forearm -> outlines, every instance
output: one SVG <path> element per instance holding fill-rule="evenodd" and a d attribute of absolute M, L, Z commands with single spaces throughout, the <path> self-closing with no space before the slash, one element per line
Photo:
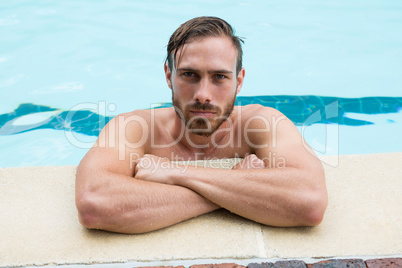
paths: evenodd
<path fill-rule="evenodd" d="M 189 168 L 186 173 L 174 173 L 173 183 L 191 189 L 220 206 L 229 210 L 234 213 L 255 221 L 268 225 L 283 226 L 313 225 L 321 220 L 314 214 L 320 214 L 320 210 L 325 210 L 326 204 L 322 206 L 326 201 L 322 202 L 326 197 L 325 184 L 316 184 L 307 176 L 314 176 L 306 172 L 295 168 L 271 169 L 234 170 Z"/>
<path fill-rule="evenodd" d="M 153 182 L 141 181 L 131 177 L 119 174 L 103 173 L 96 181 L 97 186 L 89 185 L 83 189 L 78 190 L 77 200 L 77 207 L 81 207 L 80 220 L 86 227 L 106 230 L 115 232 L 132 233 L 141 233 L 159 229 L 214 210 L 220 207 L 191 190 L 180 186 L 157 183 Z"/>

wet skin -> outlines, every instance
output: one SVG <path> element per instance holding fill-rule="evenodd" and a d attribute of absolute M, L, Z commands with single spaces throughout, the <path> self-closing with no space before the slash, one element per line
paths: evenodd
<path fill-rule="evenodd" d="M 241 90 L 245 75 L 245 69 L 236 74 L 236 50 L 227 37 L 208 37 L 189 41 L 177 52 L 176 65 L 171 71 L 165 64 L 165 77 L 176 109 L 170 108 L 151 110 L 139 110 L 117 116 L 103 129 L 97 141 L 81 162 L 77 171 L 76 188 L 76 201 L 80 221 L 85 227 L 125 233 L 141 233 L 159 229 L 217 209 L 222 208 L 259 223 L 276 226 L 313 226 L 321 223 L 327 204 L 327 195 L 322 164 L 305 142 L 292 122 L 277 110 L 257 105 L 233 107 L 235 97 Z M 179 160 L 200 160 L 238 157 L 245 158 L 231 170 L 180 166 L 171 162 Z"/>

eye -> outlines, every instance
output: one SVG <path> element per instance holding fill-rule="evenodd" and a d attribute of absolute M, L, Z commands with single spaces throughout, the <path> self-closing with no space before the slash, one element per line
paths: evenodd
<path fill-rule="evenodd" d="M 185 77 L 195 77 L 195 73 L 191 72 L 184 72 L 182 75 Z"/>
<path fill-rule="evenodd" d="M 215 75 L 218 80 L 221 80 L 226 78 L 226 76 L 221 74 L 217 74 Z"/>

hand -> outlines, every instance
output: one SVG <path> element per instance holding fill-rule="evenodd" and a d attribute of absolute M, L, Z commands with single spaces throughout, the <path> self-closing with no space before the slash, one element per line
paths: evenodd
<path fill-rule="evenodd" d="M 135 179 L 137 179 L 145 181 L 162 183 L 169 184 L 173 184 L 173 171 L 178 169 L 179 170 L 183 168 L 183 167 L 173 163 L 166 158 L 159 157 L 149 154 L 145 154 L 142 158 L 138 159 L 135 169 Z"/>
<path fill-rule="evenodd" d="M 260 169 L 265 168 L 265 163 L 254 154 L 251 154 L 247 156 L 242 160 L 232 167 L 233 170 L 248 169 Z"/>

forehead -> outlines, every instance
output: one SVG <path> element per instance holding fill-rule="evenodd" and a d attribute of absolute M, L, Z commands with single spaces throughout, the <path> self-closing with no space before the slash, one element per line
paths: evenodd
<path fill-rule="evenodd" d="M 227 37 L 206 37 L 204 38 L 194 39 L 187 43 L 177 51 L 176 62 L 178 63 L 177 68 L 183 68 L 188 67 L 200 69 L 208 68 L 219 68 L 217 69 L 226 68 L 231 70 L 236 67 L 237 52 L 231 40 Z"/>

